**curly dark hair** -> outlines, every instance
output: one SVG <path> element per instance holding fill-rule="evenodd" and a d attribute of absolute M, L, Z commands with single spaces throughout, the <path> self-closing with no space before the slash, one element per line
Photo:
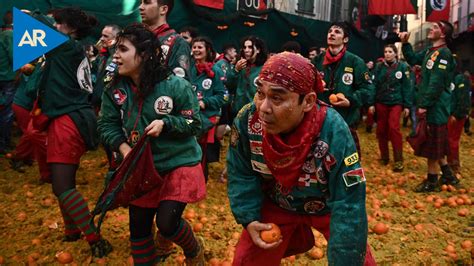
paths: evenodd
<path fill-rule="evenodd" d="M 260 66 L 262 66 L 266 61 L 268 57 L 268 51 L 266 47 L 265 42 L 261 39 L 255 36 L 247 36 L 242 39 L 241 44 L 240 58 L 245 58 L 244 53 L 244 48 L 243 50 L 246 41 L 251 41 L 254 46 L 261 51 L 259 53 L 257 56 L 255 61 L 255 65 Z"/>
<path fill-rule="evenodd" d="M 51 12 L 56 22 L 60 24 L 65 24 L 72 29 L 74 29 L 74 33 L 77 35 L 77 39 L 81 39 L 89 35 L 93 28 L 98 25 L 98 20 L 93 16 L 87 15 L 84 11 L 79 8 L 75 7 L 65 7 L 67 8 L 56 9 Z"/>
<path fill-rule="evenodd" d="M 142 58 L 140 72 L 139 97 L 143 99 L 153 91 L 156 84 L 167 78 L 171 73 L 167 66 L 165 64 L 160 42 L 155 36 L 153 32 L 144 24 L 137 23 L 126 27 L 123 31 L 119 32 L 116 38 L 118 46 L 125 39 L 132 43 L 136 50 L 136 55 Z"/>
<path fill-rule="evenodd" d="M 344 21 L 339 21 L 337 22 L 333 22 L 330 26 L 329 25 L 328 32 L 330 28 L 335 27 L 341 28 L 343 30 L 344 36 L 342 37 L 350 37 L 350 33 L 351 28 L 348 22 Z"/>
<path fill-rule="evenodd" d="M 212 41 L 207 37 L 203 36 L 199 36 L 195 38 L 194 38 L 191 43 L 191 48 L 195 42 L 202 42 L 205 44 L 206 52 L 206 62 L 213 62 L 216 56 L 216 53 L 213 46 Z"/>

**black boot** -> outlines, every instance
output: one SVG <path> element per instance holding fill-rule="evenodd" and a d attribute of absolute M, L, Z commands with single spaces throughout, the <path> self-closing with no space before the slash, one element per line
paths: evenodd
<path fill-rule="evenodd" d="M 442 166 L 441 167 L 442 173 L 439 183 L 440 181 L 440 184 L 452 185 L 458 188 L 460 181 L 453 173 L 449 165 L 444 165 Z"/>
<path fill-rule="evenodd" d="M 428 174 L 428 176 L 425 180 L 415 187 L 414 191 L 418 193 L 431 192 L 440 191 L 440 187 L 437 178 L 438 180 L 438 176 L 435 174 Z"/>

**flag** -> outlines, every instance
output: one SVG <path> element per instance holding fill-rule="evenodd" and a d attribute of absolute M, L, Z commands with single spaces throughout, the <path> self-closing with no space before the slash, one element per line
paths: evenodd
<path fill-rule="evenodd" d="M 194 0 L 194 2 L 197 6 L 198 5 L 215 9 L 223 10 L 224 8 L 224 0 Z"/>
<path fill-rule="evenodd" d="M 368 4 L 368 15 L 386 15 L 407 14 L 417 14 L 417 0 L 369 0 Z"/>
<path fill-rule="evenodd" d="M 450 0 L 426 0 L 426 21 L 430 22 L 434 22 L 442 20 L 446 20 L 447 21 L 449 20 L 450 10 Z"/>

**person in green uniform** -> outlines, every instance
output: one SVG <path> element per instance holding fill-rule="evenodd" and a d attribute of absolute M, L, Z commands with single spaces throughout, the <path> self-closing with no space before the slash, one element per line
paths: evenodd
<path fill-rule="evenodd" d="M 471 85 L 470 74 L 467 70 L 462 73 L 457 74 L 454 79 L 454 84 L 455 88 L 452 92 L 451 103 L 451 114 L 448 123 L 448 135 L 450 151 L 447 158 L 448 163 L 455 174 L 460 174 L 460 166 L 459 149 L 460 139 L 466 119 L 467 119 L 471 108 L 471 102 L 470 95 Z"/>
<path fill-rule="evenodd" d="M 337 111 L 325 104 L 317 101 L 317 92 L 323 89 L 321 78 L 310 61 L 298 54 L 284 52 L 273 56 L 264 64 L 257 80 L 257 91 L 254 101 L 243 107 L 234 121 L 231 133 L 231 143 L 227 156 L 228 178 L 228 195 L 232 212 L 236 220 L 244 229 L 236 248 L 233 265 L 280 265 L 281 258 L 305 252 L 314 246 L 314 238 L 311 228 L 315 228 L 328 239 L 328 265 L 376 265 L 367 244 L 367 217 L 365 205 L 366 181 L 349 128 Z M 265 242 L 259 235 L 262 231 L 271 229 L 273 222 L 280 228 L 282 238 L 272 243 Z"/>
<path fill-rule="evenodd" d="M 113 250 L 109 242 L 101 237 L 95 226 L 86 201 L 76 187 L 76 172 L 80 163 L 80 159 L 86 150 L 95 148 L 97 142 L 96 129 L 97 125 L 94 111 L 89 102 L 89 98 L 92 91 L 92 85 L 89 61 L 85 54 L 84 45 L 81 40 L 87 36 L 98 23 L 96 19 L 77 8 L 62 8 L 54 11 L 53 16 L 55 21 L 54 26 L 47 17 L 37 12 L 32 13 L 33 17 L 45 24 L 55 28 L 70 38 L 64 43 L 47 53 L 44 67 L 38 85 L 38 95 L 32 111 L 32 122 L 35 129 L 47 132 L 47 144 L 46 159 L 51 169 L 52 185 L 53 192 L 58 199 L 59 206 L 63 217 L 65 228 L 64 241 L 78 241 L 83 234 L 90 246 L 93 257 L 104 257 Z"/>
<path fill-rule="evenodd" d="M 189 79 L 190 59 L 191 54 L 190 45 L 183 39 L 179 33 L 178 33 L 167 24 L 167 18 L 172 12 L 174 5 L 174 0 L 142 0 L 139 9 L 142 20 L 142 22 L 149 26 L 151 30 L 155 33 L 155 35 L 160 41 L 162 45 L 161 47 L 165 57 L 165 61 L 175 75 Z"/>
<path fill-rule="evenodd" d="M 253 36 L 247 36 L 242 40 L 240 53 L 240 57 L 237 61 L 234 68 L 227 73 L 227 80 L 226 85 L 230 92 L 233 96 L 233 100 L 231 104 L 231 117 L 235 117 L 235 116 L 243 106 L 252 101 L 256 91 L 256 86 L 255 82 L 263 64 L 267 61 L 268 53 L 264 41 L 257 37 Z"/>
<path fill-rule="evenodd" d="M 361 155 L 359 141 L 357 133 L 357 126 L 360 119 L 360 109 L 365 105 L 369 106 L 373 104 L 374 94 L 374 89 L 368 69 L 363 60 L 358 56 L 347 51 L 347 44 L 349 41 L 349 31 L 348 27 L 345 23 L 337 22 L 331 25 L 328 31 L 327 38 L 328 47 L 325 52 L 316 57 L 312 62 L 323 76 L 324 81 L 326 85 L 323 92 L 319 93 L 318 98 L 326 103 L 331 104 L 341 115 L 349 126 L 353 137 L 357 146 L 359 156 Z M 333 94 L 337 95 L 337 101 L 330 102 L 329 97 Z"/>
<path fill-rule="evenodd" d="M 13 69 L 13 29 L 12 25 L 13 21 L 12 13 L 8 10 L 3 18 L 4 24 L 0 33 L 0 154 L 3 154 L 10 150 L 11 134 L 11 129 L 13 121 L 13 115 L 12 104 L 15 92 L 14 80 L 17 73 Z"/>
<path fill-rule="evenodd" d="M 404 169 L 403 162 L 403 145 L 402 134 L 400 130 L 400 118 L 403 112 L 403 117 L 408 117 L 410 108 L 412 104 L 412 89 L 410 78 L 410 68 L 406 63 L 399 61 L 397 57 L 398 50 L 394 44 L 389 44 L 384 47 L 384 61 L 376 65 L 374 72 L 374 84 L 376 89 L 375 98 L 375 106 L 369 107 L 369 113 L 377 113 L 377 129 L 376 133 L 378 141 L 381 160 L 384 165 L 388 164 L 389 160 L 389 149 L 388 145 L 389 139 L 392 144 L 394 160 L 394 164 L 393 171 L 400 172 Z"/>
<path fill-rule="evenodd" d="M 191 76 L 191 82 L 199 103 L 202 124 L 201 131 L 199 135 L 199 142 L 203 154 L 201 163 L 207 181 L 208 175 L 208 164 L 207 159 L 208 149 L 208 145 L 215 143 L 215 129 L 221 114 L 221 109 L 225 102 L 225 97 L 226 91 L 224 85 L 225 78 L 221 69 L 214 64 L 215 52 L 211 40 L 206 37 L 199 36 L 194 38 L 191 44 L 193 57 L 192 66 L 190 70 Z"/>
<path fill-rule="evenodd" d="M 403 54 L 409 64 L 413 65 L 417 64 L 421 65 L 422 69 L 421 77 L 422 79 L 418 92 L 417 99 L 418 116 L 425 116 L 427 124 L 427 139 L 419 150 L 415 152 L 415 155 L 427 158 L 427 178 L 415 188 L 415 192 L 431 192 L 439 189 L 440 184 L 458 185 L 459 181 L 453 173 L 448 164 L 446 157 L 449 153 L 448 134 L 447 124 L 450 115 L 451 91 L 450 87 L 453 80 L 454 72 L 456 64 L 453 56 L 450 50 L 447 46 L 452 38 L 453 28 L 449 22 L 443 21 L 432 23 L 427 39 L 431 42 L 432 46 L 425 49 L 417 53 L 414 52 L 412 46 L 408 43 L 409 33 L 405 32 L 398 33 L 403 44 L 402 47 Z M 441 168 L 442 174 L 440 179 L 438 180 L 439 165 Z"/>
<path fill-rule="evenodd" d="M 97 44 L 97 48 L 99 49 L 99 54 L 93 64 L 95 66 L 92 73 L 96 76 L 95 82 L 93 79 L 94 85 L 94 89 L 91 100 L 92 105 L 98 110 L 99 110 L 101 103 L 101 99 L 105 84 L 104 83 L 104 79 L 108 71 L 113 72 L 115 68 L 115 64 L 112 64 L 113 55 L 115 51 L 114 47 L 115 43 L 115 39 L 117 35 L 121 30 L 120 26 L 113 24 L 108 24 L 102 29 L 101 36 Z"/>
<path fill-rule="evenodd" d="M 135 265 L 153 265 L 163 260 L 173 252 L 173 241 L 184 250 L 187 265 L 204 265 L 204 252 L 202 241 L 198 241 L 188 223 L 180 217 L 188 202 L 196 202 L 204 198 L 206 194 L 205 182 L 200 162 L 202 153 L 195 137 L 201 128 L 199 104 L 190 83 L 183 79 L 174 75 L 163 63 L 163 54 L 160 48 L 160 42 L 145 25 L 138 24 L 126 27 L 118 36 L 116 52 L 113 59 L 118 67 L 118 75 L 113 79 L 111 87 L 104 91 L 98 127 L 102 141 L 126 157 L 139 138 L 146 133 L 149 137 L 154 166 L 163 179 L 163 184 L 131 202 L 129 206 L 131 252 Z M 156 226 L 159 230 L 156 248 L 152 229 L 153 221 L 156 216 Z"/>

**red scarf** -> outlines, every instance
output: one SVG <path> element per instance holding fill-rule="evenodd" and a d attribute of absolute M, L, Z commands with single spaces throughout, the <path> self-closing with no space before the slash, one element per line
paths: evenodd
<path fill-rule="evenodd" d="M 434 51 L 439 49 L 443 47 L 446 47 L 446 44 L 441 44 L 441 45 L 429 48 L 429 51 Z"/>
<path fill-rule="evenodd" d="M 306 113 L 302 121 L 299 125 L 290 135 L 283 138 L 279 135 L 267 134 L 264 130 L 263 137 L 263 157 L 272 174 L 279 183 L 286 188 L 291 188 L 296 184 L 301 173 L 301 169 L 306 160 L 312 144 L 319 135 L 326 116 L 326 106 L 320 104 L 320 109 L 316 105 L 310 112 Z"/>
<path fill-rule="evenodd" d="M 174 33 L 175 31 L 173 29 L 172 30 L 168 24 L 164 24 L 153 30 L 153 32 L 157 38 L 168 35 L 170 33 Z"/>
<path fill-rule="evenodd" d="M 208 77 L 213 78 L 214 78 L 215 74 L 212 70 L 212 68 L 214 64 L 211 62 L 207 62 L 205 63 L 196 63 L 196 67 L 198 74 L 199 75 L 204 72 L 205 72 Z"/>
<path fill-rule="evenodd" d="M 330 51 L 329 48 L 326 51 L 323 63 L 323 65 L 328 65 L 332 64 L 341 60 L 341 59 L 345 54 L 346 50 L 346 46 L 343 47 L 343 48 L 338 54 L 333 56 Z"/>

